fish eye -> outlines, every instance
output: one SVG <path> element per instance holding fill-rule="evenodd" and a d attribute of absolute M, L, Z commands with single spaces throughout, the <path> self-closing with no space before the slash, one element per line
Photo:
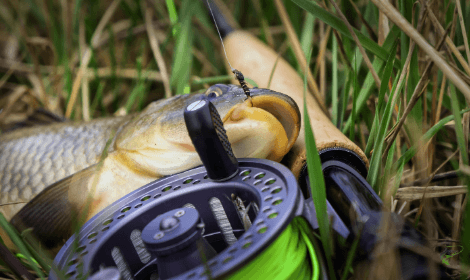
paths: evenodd
<path fill-rule="evenodd" d="M 214 98 L 218 96 L 218 93 L 214 91 L 209 92 L 207 95 L 209 98 Z"/>
<path fill-rule="evenodd" d="M 212 87 L 208 89 L 205 93 L 206 96 L 210 99 L 215 98 L 223 94 L 222 93 L 222 92 L 220 88 L 216 88 Z"/>

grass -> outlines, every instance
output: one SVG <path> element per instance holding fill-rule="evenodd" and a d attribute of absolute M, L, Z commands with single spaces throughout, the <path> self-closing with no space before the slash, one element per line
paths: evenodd
<path fill-rule="evenodd" d="M 247 0 L 243 1 L 223 1 L 234 20 L 268 44 L 303 75 L 302 59 L 291 42 L 294 34 L 304 59 L 311 49 L 312 60 L 307 62 L 316 83 L 323 86 L 324 101 L 334 124 L 364 150 L 370 162 L 368 181 L 380 195 L 389 211 L 399 210 L 430 238 L 432 247 L 437 254 L 452 241 L 461 241 L 464 251 L 450 260 L 450 264 L 470 264 L 470 209 L 468 199 L 454 195 L 408 202 L 395 199 L 396 189 L 418 184 L 429 177 L 456 149 L 461 150 L 438 171 L 459 173 L 461 178 L 444 180 L 426 185 L 452 186 L 468 184 L 468 129 L 461 123 L 468 123 L 468 97 L 465 88 L 470 85 L 468 34 L 470 27 L 470 6 L 467 1 L 434 1 L 425 15 L 421 7 L 404 0 L 392 1 L 400 16 L 412 23 L 411 29 L 395 24 L 397 15 L 384 17 L 385 8 L 375 6 L 385 1 L 338 0 L 334 1 L 346 16 L 380 80 L 379 88 L 345 22 L 330 1 L 294 0 L 283 2 L 293 33 L 288 36 L 286 26 L 274 4 L 268 0 Z M 5 130 L 37 108 L 43 108 L 77 121 L 140 111 L 151 102 L 168 96 L 203 90 L 215 83 L 229 83 L 233 75 L 225 70 L 225 60 L 216 31 L 201 2 L 188 0 L 142 1 L 111 0 L 99 1 L 46 1 L 0 1 L 0 109 L 0 130 Z M 40 278 L 45 276 L 47 262 L 36 264 L 30 258 L 39 258 L 25 245 L 21 252 L 33 273 Z M 348 257 L 342 277 L 355 270 L 355 250 Z M 436 60 L 436 54 L 426 49 L 424 43 L 430 44 L 445 60 L 444 64 Z M 19 98 L 13 99 L 11 93 L 25 85 L 28 90 Z M 314 149 L 307 159 L 316 163 L 317 167 L 308 172 L 319 172 L 318 160 Z M 323 215 L 320 236 L 326 238 L 328 225 Z M 0 273 L 11 275 L 5 265 L 0 262 Z M 435 64 L 425 76 L 423 71 L 431 60 Z M 313 148 L 315 127 L 312 134 L 306 134 Z M 421 217 L 419 207 L 424 207 L 430 214 Z M 445 33 L 442 48 L 436 48 Z M 420 34 L 425 40 L 420 42 L 414 34 Z M 317 198 L 322 203 L 324 195 L 319 192 Z M 386 23 L 379 25 L 379 13 Z M 455 77 L 461 79 L 465 84 L 456 83 Z M 456 203 L 463 207 L 452 207 Z"/>

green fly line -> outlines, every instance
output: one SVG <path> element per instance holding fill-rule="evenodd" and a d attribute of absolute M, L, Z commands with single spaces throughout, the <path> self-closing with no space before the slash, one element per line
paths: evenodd
<path fill-rule="evenodd" d="M 231 280 L 252 279 L 266 279 L 285 280 L 310 279 L 315 280 L 319 279 L 320 271 L 319 265 L 312 242 L 313 237 L 309 224 L 301 217 L 296 217 L 273 243 L 258 256 L 253 260 L 227 278 Z"/>

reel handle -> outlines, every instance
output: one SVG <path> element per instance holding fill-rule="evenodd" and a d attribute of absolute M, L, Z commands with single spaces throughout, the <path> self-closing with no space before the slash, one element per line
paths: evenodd
<path fill-rule="evenodd" d="M 184 117 L 187 129 L 192 142 L 207 171 L 208 177 L 214 181 L 226 181 L 233 177 L 238 172 L 238 162 L 233 152 L 221 119 L 214 105 L 208 99 L 202 99 L 192 103 L 184 109 Z"/>

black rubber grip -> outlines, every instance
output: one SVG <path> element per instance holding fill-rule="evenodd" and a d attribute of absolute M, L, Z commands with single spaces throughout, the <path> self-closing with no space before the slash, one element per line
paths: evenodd
<path fill-rule="evenodd" d="M 207 170 L 209 178 L 215 181 L 222 181 L 230 179 L 238 170 L 238 162 L 233 152 L 221 119 L 215 106 L 208 99 L 202 99 L 187 106 L 184 112 L 184 118 L 189 135 L 198 154 Z"/>

